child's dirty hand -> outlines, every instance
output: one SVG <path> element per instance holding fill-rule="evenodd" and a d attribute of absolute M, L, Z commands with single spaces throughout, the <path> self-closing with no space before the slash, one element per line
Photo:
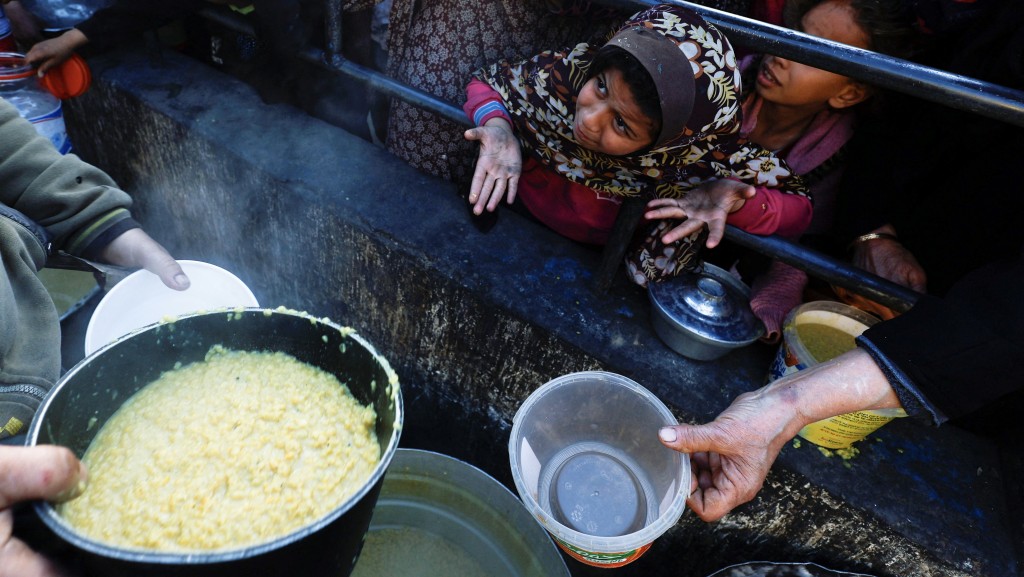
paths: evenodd
<path fill-rule="evenodd" d="M 706 246 L 713 249 L 724 236 L 726 221 L 729 214 L 740 209 L 756 192 L 754 186 L 728 179 L 720 179 L 706 182 L 690 191 L 682 198 L 660 198 L 652 200 L 647 205 L 648 211 L 644 215 L 648 220 L 675 219 L 683 220 L 680 224 L 672 229 L 662 237 L 662 243 L 669 244 L 694 234 L 706 223 L 710 229 Z"/>
<path fill-rule="evenodd" d="M 484 210 L 493 211 L 504 197 L 510 205 L 514 202 L 522 166 L 522 156 L 519 143 L 512 131 L 511 125 L 503 118 L 492 118 L 484 125 L 467 130 L 464 135 L 467 140 L 480 142 L 480 149 L 468 200 L 474 206 L 473 210 L 476 215 L 482 214 Z"/>

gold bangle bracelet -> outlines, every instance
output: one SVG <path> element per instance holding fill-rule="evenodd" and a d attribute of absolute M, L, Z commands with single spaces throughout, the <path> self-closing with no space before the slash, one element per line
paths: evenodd
<path fill-rule="evenodd" d="M 872 241 L 880 239 L 885 239 L 899 243 L 899 239 L 896 236 L 888 233 L 868 233 L 865 235 L 861 235 L 851 241 L 846 247 L 847 250 L 852 250 L 857 247 L 857 245 L 865 243 L 868 241 Z"/>
<path fill-rule="evenodd" d="M 900 242 L 897 236 L 893 234 L 884 232 L 874 232 L 872 233 L 868 233 L 854 238 L 849 245 L 849 249 L 853 249 L 857 245 L 873 240 L 880 239 L 885 239 L 897 242 Z"/>

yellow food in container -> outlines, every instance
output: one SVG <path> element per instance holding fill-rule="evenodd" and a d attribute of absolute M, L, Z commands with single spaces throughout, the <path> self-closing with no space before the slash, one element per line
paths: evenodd
<path fill-rule="evenodd" d="M 83 458 L 90 470 L 90 485 L 81 497 L 60 506 L 57 511 L 77 530 L 92 538 L 115 546 L 179 552 L 220 550 L 259 544 L 287 534 L 328 514 L 362 487 L 380 460 L 380 449 L 374 431 L 376 416 L 372 407 L 361 405 L 335 376 L 283 353 L 233 351 L 214 346 L 204 360 L 167 372 L 137 393 L 103 426 Z"/>
<path fill-rule="evenodd" d="M 868 328 L 878 322 L 878 319 L 860 310 L 841 303 L 829 301 L 814 301 L 800 306 L 790 312 L 784 323 L 783 340 L 768 375 L 768 382 L 829 360 L 856 347 L 855 338 Z M 903 409 L 880 409 L 860 411 L 839 415 L 809 424 L 799 431 L 799 436 L 819 446 L 829 449 L 846 449 L 894 418 L 907 416 Z"/>

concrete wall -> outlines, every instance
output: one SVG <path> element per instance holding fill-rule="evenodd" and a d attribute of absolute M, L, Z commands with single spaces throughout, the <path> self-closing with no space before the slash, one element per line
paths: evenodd
<path fill-rule="evenodd" d="M 264 106 L 248 87 L 173 53 L 155 55 L 125 52 L 93 60 L 94 87 L 67 107 L 74 145 L 85 158 L 109 171 L 136 199 L 135 216 L 178 257 L 208 261 L 230 269 L 248 283 L 264 306 L 286 305 L 353 326 L 388 356 L 401 378 L 409 419 L 402 446 L 435 449 L 475 463 L 511 487 L 506 450 L 512 415 L 531 390 L 554 377 L 577 370 L 604 369 L 627 375 L 653 391 L 684 421 L 709 421 L 740 392 L 761 386 L 774 349 L 758 344 L 711 363 L 690 362 L 665 347 L 650 330 L 646 295 L 623 280 L 604 295 L 590 290 L 600 254 L 564 240 L 506 209 L 491 232 L 479 233 L 453 186 L 416 172 L 382 150 L 285 105 Z M 640 560 L 617 575 L 697 577 L 734 563 L 756 560 L 816 561 L 826 566 L 886 576 L 1016 575 L 1016 560 L 998 452 L 988 443 L 952 428 L 937 430 L 897 421 L 861 443 L 862 453 L 850 461 L 825 457 L 811 443 L 786 447 L 759 497 L 716 524 L 705 524 L 689 513 Z M 598 573 L 570 561 L 575 575 Z"/>

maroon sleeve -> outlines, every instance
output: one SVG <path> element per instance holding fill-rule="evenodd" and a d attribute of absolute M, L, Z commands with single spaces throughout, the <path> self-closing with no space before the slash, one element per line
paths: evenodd
<path fill-rule="evenodd" d="M 756 187 L 755 196 L 747 200 L 743 207 L 728 216 L 727 222 L 749 233 L 761 235 L 777 234 L 787 238 L 794 239 L 800 236 L 810 224 L 812 216 L 812 204 L 808 197 L 800 195 L 784 193 L 780 191 L 763 187 Z"/>

